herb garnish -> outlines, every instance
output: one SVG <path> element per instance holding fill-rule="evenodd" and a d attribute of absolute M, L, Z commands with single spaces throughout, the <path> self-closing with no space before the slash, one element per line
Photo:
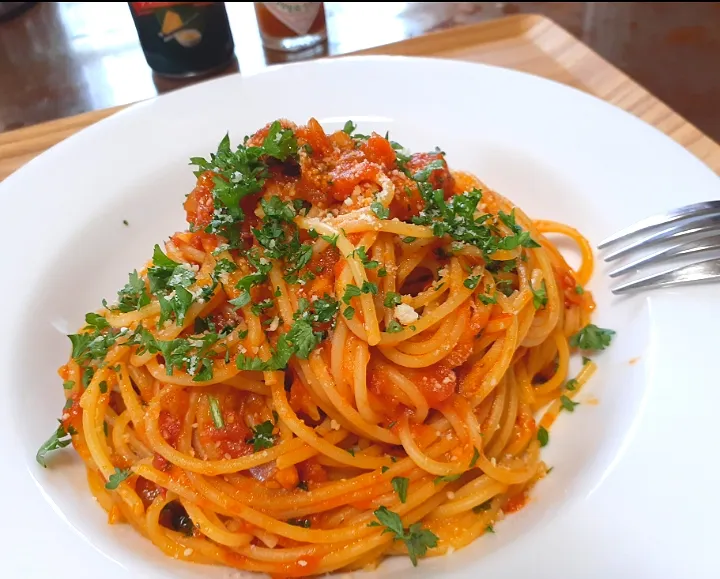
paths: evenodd
<path fill-rule="evenodd" d="M 252 427 L 253 436 L 247 440 L 248 444 L 253 444 L 254 453 L 264 449 L 271 448 L 274 444 L 274 437 L 273 433 L 274 425 L 272 421 L 268 420 Z"/>
<path fill-rule="evenodd" d="M 616 332 L 612 330 L 601 328 L 593 324 L 589 324 L 583 328 L 578 332 L 570 337 L 569 344 L 573 347 L 577 347 L 583 350 L 603 350 L 609 346 Z"/>
<path fill-rule="evenodd" d="M 373 522 L 369 524 L 372 526 L 385 526 L 383 533 L 394 533 L 394 540 L 400 540 L 404 542 L 408 550 L 408 554 L 414 567 L 417 566 L 417 558 L 425 555 L 428 548 L 433 548 L 437 546 L 438 541 L 438 537 L 428 529 L 424 529 L 420 523 L 413 523 L 407 530 L 403 526 L 402 521 L 399 515 L 383 506 L 373 512 L 378 522 Z"/>

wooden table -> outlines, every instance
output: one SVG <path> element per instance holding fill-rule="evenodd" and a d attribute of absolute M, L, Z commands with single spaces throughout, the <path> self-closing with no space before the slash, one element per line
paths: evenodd
<path fill-rule="evenodd" d="M 627 110 L 660 129 L 688 149 L 717 172 L 720 172 L 720 146 L 654 96 L 556 24 L 542 16 L 516 15 L 510 17 L 448 30 L 360 52 L 364 53 L 433 56 L 494 64 L 528 72 L 564 83 L 595 95 Z M 30 159 L 71 134 L 113 113 L 118 107 L 93 111 L 0 134 L 0 180 L 5 177 Z"/>

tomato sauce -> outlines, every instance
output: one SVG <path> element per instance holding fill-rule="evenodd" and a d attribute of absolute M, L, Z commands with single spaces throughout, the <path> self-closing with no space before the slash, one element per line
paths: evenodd
<path fill-rule="evenodd" d="M 454 371 L 443 362 L 441 362 L 422 369 L 403 368 L 399 370 L 404 376 L 415 384 L 431 408 L 439 408 L 442 403 L 455 393 L 457 382 L 457 378 Z M 368 382 L 370 391 L 388 404 L 384 405 L 387 409 L 386 415 L 398 415 L 398 408 L 401 404 L 396 395 L 396 387 L 384 368 L 382 363 L 368 369 Z"/>
<path fill-rule="evenodd" d="M 184 208 L 187 215 L 187 222 L 197 228 L 204 228 L 211 222 L 214 209 L 214 204 L 212 192 L 214 185 L 214 181 L 215 173 L 211 171 L 206 171 L 197 177 L 197 183 L 194 189 L 188 196 L 184 204 Z"/>
<path fill-rule="evenodd" d="M 297 378 L 295 378 L 291 386 L 289 400 L 289 404 L 294 412 L 307 414 L 312 420 L 320 420 L 320 415 L 317 408 L 310 394 L 302 382 Z"/>
<path fill-rule="evenodd" d="M 335 267 L 339 260 L 340 254 L 338 248 L 329 245 L 323 252 L 313 255 L 307 267 L 310 272 L 316 277 L 309 282 L 302 286 L 299 290 L 300 295 L 309 299 L 316 298 L 323 298 L 326 294 L 331 296 L 334 295 L 335 271 Z"/>
<path fill-rule="evenodd" d="M 310 489 L 328 480 L 328 476 L 326 470 L 318 461 L 315 457 L 301 462 L 297 465 L 299 480 L 306 483 Z"/>
<path fill-rule="evenodd" d="M 165 396 L 164 401 L 165 407 L 161 411 L 159 417 L 159 426 L 160 432 L 163 437 L 171 446 L 175 447 L 182 430 L 182 423 L 187 412 L 189 404 L 188 396 L 187 392 L 179 390 L 173 390 L 171 393 Z"/>
<path fill-rule="evenodd" d="M 522 509 L 527 504 L 528 500 L 528 496 L 525 492 L 521 492 L 509 498 L 503 507 L 503 513 L 508 514 L 514 513 Z"/>
<path fill-rule="evenodd" d="M 145 509 L 147 509 L 158 496 L 162 495 L 165 490 L 153 482 L 143 477 L 136 477 L 135 490 L 142 500 Z"/>
<path fill-rule="evenodd" d="M 63 410 L 62 421 L 62 425 L 66 432 L 72 427 L 79 432 L 82 428 L 82 415 L 83 411 L 80 405 L 80 398 L 83 392 L 75 391 L 68 400 L 72 400 L 71 405 Z"/>

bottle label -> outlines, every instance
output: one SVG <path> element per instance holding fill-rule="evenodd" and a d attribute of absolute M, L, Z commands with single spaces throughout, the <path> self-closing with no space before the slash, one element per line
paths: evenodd
<path fill-rule="evenodd" d="M 176 76 L 184 76 L 203 73 L 228 63 L 232 57 L 234 46 L 224 3 L 218 2 L 131 2 L 130 6 L 140 42 L 146 59 L 153 70 L 159 73 Z"/>
<path fill-rule="evenodd" d="M 263 2 L 262 4 L 282 23 L 299 35 L 307 34 L 316 18 L 321 8 L 322 2 Z"/>

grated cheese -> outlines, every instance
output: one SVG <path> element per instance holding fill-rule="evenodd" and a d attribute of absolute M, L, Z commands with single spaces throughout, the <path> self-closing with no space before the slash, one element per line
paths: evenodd
<path fill-rule="evenodd" d="M 394 310 L 394 314 L 398 321 L 403 325 L 409 325 L 415 322 L 419 317 L 417 313 L 410 305 L 402 303 L 396 306 Z"/>

